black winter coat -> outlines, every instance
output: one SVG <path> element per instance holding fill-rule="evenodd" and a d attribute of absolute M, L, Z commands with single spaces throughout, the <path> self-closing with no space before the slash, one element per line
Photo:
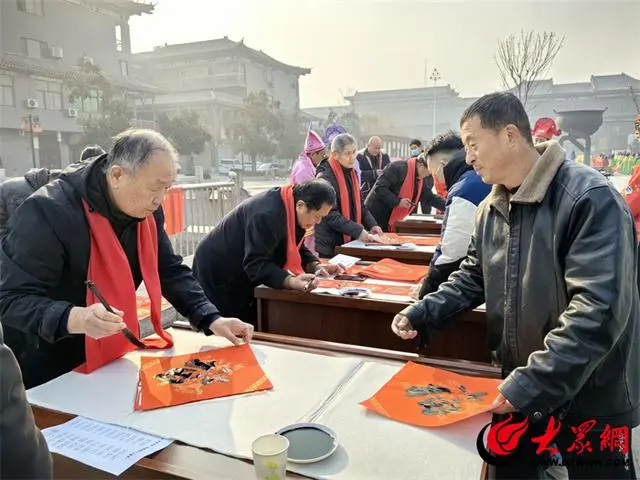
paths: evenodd
<path fill-rule="evenodd" d="M 0 314 L 7 344 L 12 348 L 20 364 L 27 389 L 38 385 L 70 371 L 84 362 L 84 335 L 68 335 L 67 324 L 69 312 L 73 306 L 86 306 L 86 285 L 90 248 L 90 235 L 81 200 L 85 199 L 89 206 L 109 219 L 129 261 L 136 289 L 142 281 L 137 252 L 137 220 L 120 212 L 109 199 L 103 168 L 107 158 L 106 154 L 87 165 L 78 164 L 29 197 L 16 212 L 10 223 L 10 231 L 3 241 L 0 253 Z M 188 267 L 182 264 L 182 258 L 175 254 L 164 228 L 164 216 L 161 208 L 154 213 L 158 229 L 158 266 L 163 296 L 185 317 L 190 319 L 193 326 L 209 334 L 208 327 L 219 315 L 218 310 L 210 303 Z"/>
<path fill-rule="evenodd" d="M 393 210 L 400 202 L 399 193 L 407 175 L 408 166 L 406 161 L 397 161 L 390 164 L 377 179 L 373 188 L 367 196 L 365 202 L 366 206 L 384 232 L 388 231 L 390 217 Z M 416 190 L 420 179 L 416 176 L 414 182 L 414 192 Z"/>
<path fill-rule="evenodd" d="M 250 198 L 242 203 L 229 213 L 225 217 L 199 244 L 194 257 L 193 270 L 208 297 L 214 302 L 224 316 L 237 317 L 247 322 L 255 323 L 254 288 L 263 284 L 272 288 L 281 289 L 288 274 L 283 268 L 286 263 L 287 229 L 285 208 L 278 187 Z M 310 264 L 319 261 L 302 243 L 300 251 L 303 268 Z M 300 242 L 306 232 L 299 226 L 296 230 L 296 242 Z"/>

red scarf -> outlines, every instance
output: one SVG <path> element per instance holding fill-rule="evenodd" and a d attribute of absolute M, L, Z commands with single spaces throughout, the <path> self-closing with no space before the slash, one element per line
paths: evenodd
<path fill-rule="evenodd" d="M 639 235 L 640 235 L 640 166 L 636 166 L 633 171 L 627 187 L 621 192 L 626 201 L 636 222 L 636 228 Z"/>
<path fill-rule="evenodd" d="M 447 188 L 445 183 L 440 182 L 436 176 L 433 176 L 434 184 L 436 191 L 436 192 L 441 198 L 446 199 L 447 197 Z"/>
<path fill-rule="evenodd" d="M 91 210 L 83 199 L 83 204 L 90 232 L 90 253 L 87 280 L 92 280 L 109 305 L 124 312 L 124 321 L 130 330 L 139 338 L 136 291 L 130 266 L 124 251 L 117 238 L 109 221 L 99 213 Z M 158 242 L 155 218 L 151 215 L 137 224 L 137 238 L 138 254 L 141 272 L 150 301 L 151 320 L 156 333 L 160 338 L 142 340 L 147 348 L 156 349 L 170 348 L 174 345 L 171 335 L 163 330 L 161 322 L 161 287 L 158 269 Z M 86 362 L 75 370 L 83 373 L 89 373 L 119 358 L 135 348 L 122 333 L 118 333 L 98 340 L 85 335 L 85 344 Z M 88 288 L 85 302 L 87 306 L 100 302 Z"/>
<path fill-rule="evenodd" d="M 351 179 L 355 198 L 356 214 L 356 219 L 351 218 L 350 198 L 345 179 L 342 167 L 332 154 L 331 155 L 328 162 L 335 176 L 338 185 L 340 201 L 340 208 L 342 216 L 359 224 L 362 222 L 361 193 L 358 178 L 354 169 L 351 169 Z M 351 239 L 347 234 L 343 235 L 344 243 L 348 243 Z"/>
<path fill-rule="evenodd" d="M 448 194 L 446 184 L 442 182 L 439 181 L 435 175 L 434 174 L 433 178 L 436 191 L 437 195 L 446 200 Z M 437 210 L 438 214 L 443 214 L 444 212 L 440 210 Z"/>
<path fill-rule="evenodd" d="M 299 249 L 304 241 L 304 235 L 299 243 L 296 243 L 296 223 L 295 202 L 292 185 L 285 185 L 280 188 L 280 192 L 281 198 L 285 207 L 287 231 L 286 258 L 286 262 L 283 269 L 295 275 L 300 275 L 304 273 L 302 266 L 302 262 Z"/>
<path fill-rule="evenodd" d="M 407 198 L 411 200 L 414 205 L 418 202 L 422 192 L 423 179 L 420 179 L 418 183 L 417 189 L 414 189 L 415 185 L 416 171 L 416 157 L 407 160 L 407 172 L 399 193 L 399 198 Z M 407 208 L 398 205 L 392 210 L 389 221 L 389 232 L 395 232 L 395 223 L 410 214 L 414 210 L 414 206 Z"/>

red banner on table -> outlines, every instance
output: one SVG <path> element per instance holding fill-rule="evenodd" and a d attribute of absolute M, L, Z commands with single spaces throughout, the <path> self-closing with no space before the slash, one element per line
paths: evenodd
<path fill-rule="evenodd" d="M 381 236 L 384 244 L 411 243 L 417 246 L 436 246 L 440 244 L 441 238 L 438 236 L 429 237 L 431 236 L 419 236 L 403 235 L 399 235 L 395 233 L 386 233 Z"/>
<path fill-rule="evenodd" d="M 331 279 L 321 279 L 319 283 L 319 288 L 335 288 L 339 289 L 344 288 L 368 288 L 372 293 L 402 296 L 410 296 L 413 285 L 381 285 L 366 283 L 355 281 L 346 281 Z"/>
<path fill-rule="evenodd" d="M 391 281 L 417 283 L 421 281 L 426 275 L 428 271 L 428 266 L 410 265 L 390 259 L 386 258 L 365 267 L 361 271 L 362 274 L 374 279 Z"/>
<path fill-rule="evenodd" d="M 409 362 L 404 366 L 379 390 L 370 398 L 360 403 L 368 409 L 394 420 L 422 427 L 440 427 L 458 422 L 490 410 L 492 402 L 496 398 L 501 380 L 460 375 L 447 371 Z"/>

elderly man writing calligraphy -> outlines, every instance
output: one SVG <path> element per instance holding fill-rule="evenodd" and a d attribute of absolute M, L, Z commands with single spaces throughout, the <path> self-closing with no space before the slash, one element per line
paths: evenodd
<path fill-rule="evenodd" d="M 162 135 L 148 130 L 126 131 L 117 138 L 111 151 L 86 164 L 78 164 L 28 198 L 14 216 L 11 230 L 3 243 L 0 255 L 0 313 L 6 341 L 18 358 L 27 388 L 41 384 L 75 368 L 87 373 L 137 347 L 166 348 L 174 345 L 171 336 L 161 328 L 160 305 L 162 295 L 197 329 L 207 334 L 216 333 L 238 343 L 251 337 L 252 327 L 237 319 L 222 317 L 215 306 L 209 301 L 190 270 L 174 252 L 164 229 L 164 215 L 160 206 L 175 177 L 176 151 Z M 140 343 L 137 313 L 136 290 L 143 280 L 151 302 L 151 318 L 157 338 Z"/>
<path fill-rule="evenodd" d="M 560 451 L 571 478 L 634 479 L 630 429 L 640 423 L 640 299 L 638 289 L 638 249 L 634 221 L 621 195 L 597 171 L 565 159 L 565 153 L 556 141 L 534 146 L 529 121 L 521 102 L 510 93 L 496 93 L 480 98 L 464 112 L 461 122 L 462 139 L 467 152 L 466 160 L 493 189 L 477 211 L 475 231 L 465 260 L 439 289 L 397 315 L 392 324 L 393 332 L 406 340 L 419 335 L 428 342 L 437 331 L 447 327 L 461 313 L 486 303 L 490 348 L 497 351 L 504 378 L 494 403 L 494 423 L 510 412 L 517 422 L 529 420 L 519 457 L 509 464 L 496 466 L 492 478 L 533 478 L 550 458 L 536 453 L 536 443 L 549 427 L 555 434 L 550 446 Z M 593 451 L 585 452 L 586 463 L 577 463 L 575 428 L 592 419 L 586 439 L 594 443 Z M 626 438 L 613 437 L 609 442 L 612 447 L 622 442 L 626 448 L 600 448 L 599 442 L 621 426 Z"/>

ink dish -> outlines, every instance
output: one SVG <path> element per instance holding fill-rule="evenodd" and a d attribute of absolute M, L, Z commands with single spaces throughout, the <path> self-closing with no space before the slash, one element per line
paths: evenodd
<path fill-rule="evenodd" d="M 338 440 L 334 431 L 327 427 L 319 424 L 309 423 L 300 423 L 285 427 L 276 432 L 276 433 L 285 437 L 289 440 L 288 461 L 293 463 L 306 464 L 315 463 L 324 460 L 333 454 L 336 450 L 338 446 Z"/>

